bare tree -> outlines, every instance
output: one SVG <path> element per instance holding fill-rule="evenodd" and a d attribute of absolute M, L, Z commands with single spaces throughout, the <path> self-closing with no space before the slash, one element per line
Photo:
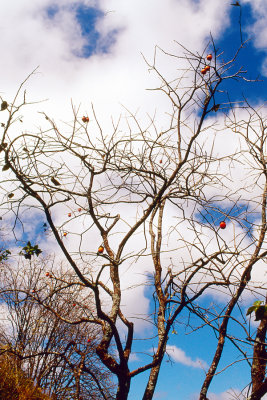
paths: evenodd
<path fill-rule="evenodd" d="M 99 329 L 97 325 L 87 327 L 85 324 L 71 325 L 67 321 L 74 321 L 77 315 L 90 314 L 91 300 L 83 294 L 83 286 L 78 283 L 70 272 L 61 269 L 60 278 L 52 268 L 48 270 L 49 260 L 44 260 L 41 264 L 31 261 L 29 266 L 24 266 L 21 259 L 17 268 L 9 267 L 6 263 L 2 273 L 0 298 L 2 305 L 6 307 L 6 320 L 1 327 L 1 340 L 2 353 L 11 353 L 16 357 L 20 368 L 24 370 L 28 377 L 55 399 L 111 399 L 113 385 L 108 372 L 100 363 L 95 353 L 95 348 L 99 340 Z"/>
<path fill-rule="evenodd" d="M 73 121 L 67 124 L 67 134 L 47 115 L 43 112 L 45 126 L 38 132 L 12 135 L 12 123 L 16 121 L 16 115 L 27 103 L 25 93 L 19 103 L 20 90 L 6 108 L 8 115 L 2 138 L 3 168 L 8 177 L 0 183 L 5 194 L 1 207 L 15 216 L 14 229 L 25 222 L 21 211 L 28 207 L 42 215 L 65 259 L 73 269 L 77 282 L 94 300 L 94 307 L 89 316 L 84 310 L 72 320 L 68 319 L 58 309 L 57 316 L 70 325 L 101 325 L 101 338 L 95 352 L 103 364 L 118 380 L 116 400 L 124 400 L 128 398 L 132 378 L 146 371 L 150 372 L 142 400 L 152 400 L 170 334 L 181 315 L 187 315 L 188 325 L 195 330 L 202 326 L 209 326 L 218 339 L 213 359 L 200 392 L 200 400 L 205 400 L 211 383 L 218 371 L 227 339 L 242 355 L 252 372 L 252 389 L 247 389 L 252 399 L 257 399 L 265 393 L 265 383 L 261 387 L 260 395 L 255 395 L 258 389 L 254 372 L 258 369 L 255 365 L 263 353 L 257 350 L 257 343 L 265 340 L 265 330 L 260 328 L 254 341 L 247 328 L 249 322 L 244 318 L 241 324 L 245 337 L 236 337 L 229 329 L 229 322 L 234 320 L 233 311 L 241 308 L 242 295 L 248 294 L 257 298 L 264 296 L 261 286 L 252 282 L 251 277 L 256 265 L 265 259 L 266 199 L 265 118 L 245 102 L 232 103 L 228 91 L 232 81 L 246 81 L 246 71 L 236 66 L 237 57 L 243 46 L 226 62 L 213 43 L 201 54 L 196 54 L 182 47 L 183 55 L 168 54 L 156 47 L 154 62 L 148 65 L 161 81 L 157 90 L 168 97 L 170 105 L 163 129 L 155 116 L 149 118 L 148 122 L 141 122 L 135 113 L 127 112 L 127 118 L 112 122 L 112 131 L 105 133 L 93 107 L 90 116 L 82 115 L 73 105 Z M 126 270 L 143 274 L 148 278 L 146 284 L 153 287 L 153 296 L 149 299 L 154 308 L 153 314 L 143 316 L 151 325 L 151 331 L 155 336 L 151 360 L 131 371 L 129 364 L 135 338 L 135 320 L 128 315 L 124 305 L 124 293 L 135 287 L 122 279 Z M 184 66 L 175 79 L 164 77 L 157 67 L 157 55 L 159 51 Z M 226 156 L 218 151 L 217 139 L 224 130 L 229 130 L 237 145 L 232 145 Z M 224 303 L 211 307 L 205 303 L 206 294 L 213 295 L 221 292 Z M 232 176 L 233 168 L 241 168 L 244 173 L 248 158 L 250 167 L 247 171 L 248 183 Z M 243 345 L 254 348 L 254 357 L 243 350 Z M 224 232 L 231 227 L 231 239 L 227 241 Z M 239 119 L 239 113 L 247 113 L 248 120 Z M 238 191 L 232 184 L 234 178 L 239 184 Z M 86 363 L 80 365 L 81 371 L 86 371 Z M 265 373 L 265 363 L 261 363 L 261 371 Z M 196 319 L 194 325 L 190 322 L 193 315 Z M 117 348 L 114 355 L 112 344 Z M 265 316 L 260 325 L 265 325 Z"/>

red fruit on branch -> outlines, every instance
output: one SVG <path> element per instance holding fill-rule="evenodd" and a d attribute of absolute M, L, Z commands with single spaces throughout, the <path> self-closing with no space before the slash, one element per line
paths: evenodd
<path fill-rule="evenodd" d="M 89 122 L 89 118 L 85 116 L 83 116 L 82 119 L 83 122 L 88 123 Z"/>
<path fill-rule="evenodd" d="M 205 68 L 206 72 L 210 70 L 210 66 L 206 66 Z"/>
<path fill-rule="evenodd" d="M 71 217 L 71 213 L 68 213 L 68 217 Z"/>
<path fill-rule="evenodd" d="M 64 232 L 63 235 L 65 238 L 67 236 L 67 232 Z"/>
<path fill-rule="evenodd" d="M 46 274 L 47 277 L 50 277 L 50 273 L 48 271 Z"/>
<path fill-rule="evenodd" d="M 225 229 L 226 227 L 226 223 L 223 221 L 220 222 L 220 227 L 221 229 Z"/>
<path fill-rule="evenodd" d="M 208 61 L 211 61 L 212 59 L 212 54 L 208 54 L 206 58 L 207 58 Z"/>
<path fill-rule="evenodd" d="M 205 75 L 207 71 L 206 68 L 203 68 L 201 71 L 202 74 Z"/>
<path fill-rule="evenodd" d="M 80 208 L 78 208 L 78 212 L 81 212 L 83 210 Z"/>
<path fill-rule="evenodd" d="M 101 245 L 98 249 L 98 253 L 101 254 L 104 252 L 104 247 L 102 246 Z"/>

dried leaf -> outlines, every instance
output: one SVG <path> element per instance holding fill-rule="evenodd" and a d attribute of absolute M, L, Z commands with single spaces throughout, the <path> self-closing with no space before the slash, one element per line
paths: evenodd
<path fill-rule="evenodd" d="M 2 171 L 6 171 L 10 168 L 10 164 L 5 164 L 2 169 Z"/>
<path fill-rule="evenodd" d="M 216 104 L 210 109 L 213 111 L 217 112 L 220 106 L 220 104 Z"/>
<path fill-rule="evenodd" d="M 1 104 L 1 111 L 2 111 L 6 109 L 7 109 L 8 105 L 9 104 L 5 101 L 4 100 Z"/>

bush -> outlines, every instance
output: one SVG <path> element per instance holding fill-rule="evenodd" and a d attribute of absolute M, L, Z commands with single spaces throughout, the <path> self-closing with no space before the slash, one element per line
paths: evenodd
<path fill-rule="evenodd" d="M 0 356 L 0 399 L 11 400 L 51 400 L 51 398 L 43 393 L 40 388 L 36 387 L 32 381 L 26 377 L 24 372 L 21 369 L 15 357 L 13 357 L 5 353 Z"/>

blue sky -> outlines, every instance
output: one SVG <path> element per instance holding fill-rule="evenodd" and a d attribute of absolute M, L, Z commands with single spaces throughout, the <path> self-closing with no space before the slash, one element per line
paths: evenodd
<path fill-rule="evenodd" d="M 247 42 L 244 49 L 242 49 L 238 57 L 238 66 L 243 66 L 243 69 L 247 71 L 246 78 L 253 80 L 259 79 L 259 82 L 245 82 L 242 84 L 232 81 L 231 84 L 231 100 L 236 101 L 245 96 L 249 101 L 254 102 L 263 97 L 266 90 L 266 81 L 263 76 L 263 72 L 262 67 L 266 58 L 266 47 L 260 48 L 257 47 L 257 32 L 251 32 L 251 27 L 257 24 L 257 19 L 253 12 L 253 2 L 241 2 L 242 6 L 241 21 L 242 34 L 243 40 Z M 229 9 L 230 13 L 230 25 L 218 39 L 216 42 L 217 48 L 223 51 L 226 59 L 234 55 L 241 42 L 240 37 L 240 7 L 232 7 Z"/>
<path fill-rule="evenodd" d="M 151 59 L 156 44 L 169 51 L 178 50 L 173 40 L 177 40 L 193 51 L 203 52 L 212 33 L 217 49 L 223 50 L 225 59 L 232 56 L 240 44 L 239 7 L 233 7 L 230 0 L 164 0 L 149 0 L 145 3 L 140 0 L 58 1 L 44 0 L 29 1 L 19 0 L 2 5 L 0 20 L 1 43 L 0 50 L 2 56 L 0 61 L 1 71 L 0 84 L 2 96 L 10 100 L 19 84 L 38 65 L 38 73 L 30 80 L 27 91 L 30 99 L 49 99 L 43 103 L 34 106 L 25 116 L 22 130 L 32 130 L 41 125 L 39 111 L 43 110 L 59 121 L 71 121 L 70 99 L 80 107 L 81 114 L 90 113 L 90 103 L 93 102 L 104 126 L 108 125 L 111 115 L 118 117 L 122 112 L 121 103 L 133 110 L 140 108 L 141 117 L 147 112 L 164 109 L 166 101 L 145 90 L 156 83 L 149 73 L 140 52 Z M 216 342 L 207 327 L 190 334 L 182 316 L 180 323 L 176 325 L 177 334 L 171 334 L 169 344 L 184 351 L 189 365 L 185 365 L 185 358 L 171 363 L 166 355 L 163 363 L 157 388 L 154 398 L 168 400 L 178 399 L 195 400 L 204 376 L 203 370 L 194 364 L 197 358 L 209 364 L 211 351 Z M 232 102 L 244 97 L 254 104 L 266 102 L 267 48 L 267 29 L 264 25 L 267 17 L 267 6 L 263 0 L 241 0 L 242 10 L 242 34 L 244 39 L 250 39 L 237 59 L 237 65 L 245 68 L 249 79 L 259 78 L 261 82 L 240 84 L 234 81 L 223 89 L 228 90 Z M 226 400 L 230 396 L 224 393 L 231 388 L 241 390 L 249 381 L 249 372 L 242 363 L 238 363 L 217 377 L 211 388 L 210 400 Z M 149 352 L 154 342 L 139 340 L 146 335 L 151 336 L 151 331 L 140 325 L 137 332 L 134 350 L 138 359 L 131 362 L 131 367 L 135 368 L 148 359 L 142 352 Z M 144 388 L 146 374 L 134 378 L 130 394 L 130 400 L 140 399 Z M 220 367 L 224 367 L 228 361 L 239 356 L 231 344 L 227 344 L 224 358 Z M 21 240 L 33 240 L 34 236 L 40 234 L 41 221 L 34 229 L 28 225 L 28 230 Z M 172 72 L 173 65 L 167 60 L 160 60 L 160 68 L 168 74 Z M 215 295 L 205 299 L 206 303 L 220 301 Z M 213 212 L 212 217 L 217 224 L 220 219 L 219 214 Z M 256 220 L 257 214 L 249 221 L 245 221 L 245 227 Z M 203 215 L 197 214 L 196 218 L 203 222 Z M 223 206 L 222 211 L 228 212 L 229 208 Z M 235 207 L 231 215 L 239 213 Z M 240 213 L 246 205 L 240 204 Z M 134 304 L 128 307 L 133 311 Z M 153 311 L 150 304 L 148 312 Z"/>

